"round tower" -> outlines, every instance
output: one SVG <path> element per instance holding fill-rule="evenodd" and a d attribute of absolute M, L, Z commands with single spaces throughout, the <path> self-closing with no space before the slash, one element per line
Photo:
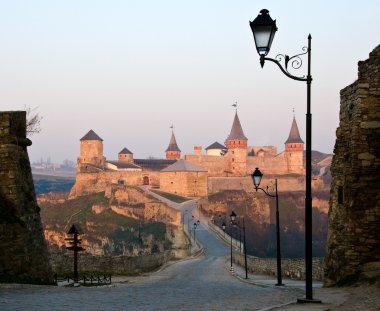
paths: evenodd
<path fill-rule="evenodd" d="M 78 164 L 91 164 L 97 166 L 103 167 L 105 164 L 105 158 L 103 155 L 103 140 L 91 129 L 87 134 L 80 139 L 80 156 L 78 159 Z"/>
<path fill-rule="evenodd" d="M 294 116 L 290 131 L 289 136 L 285 143 L 285 155 L 287 160 L 288 172 L 294 173 L 298 173 L 302 174 L 305 170 L 304 165 L 304 143 L 300 136 L 297 124 L 295 117 Z"/>
<path fill-rule="evenodd" d="M 231 131 L 227 139 L 226 143 L 228 150 L 228 154 L 227 154 L 229 162 L 229 167 L 233 175 L 238 175 L 242 176 L 246 175 L 247 155 L 247 145 L 248 139 L 244 134 L 242 128 L 238 115 L 236 110 Z"/>
<path fill-rule="evenodd" d="M 176 140 L 173 129 L 172 127 L 172 133 L 169 145 L 165 152 L 166 152 L 166 159 L 177 160 L 179 160 L 181 155 L 181 151 L 178 146 Z"/>
<path fill-rule="evenodd" d="M 134 163 L 133 162 L 133 153 L 126 148 L 124 148 L 119 152 L 118 156 L 118 160 L 122 162 Z"/>

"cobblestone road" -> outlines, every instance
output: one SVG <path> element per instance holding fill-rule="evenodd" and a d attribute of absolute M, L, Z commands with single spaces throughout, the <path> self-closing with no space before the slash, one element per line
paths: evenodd
<path fill-rule="evenodd" d="M 205 255 L 195 259 L 175 263 L 160 271 L 145 277 L 132 278 L 130 282 L 110 287 L 86 288 L 88 287 L 71 288 L 48 286 L 1 286 L 0 291 L 0 310 L 36 310 L 40 311 L 49 310 L 169 310 L 260 310 L 274 305 L 286 303 L 302 296 L 302 290 L 295 288 L 262 287 L 242 282 L 230 275 L 228 270 L 229 256 L 229 248 L 223 244 L 209 232 L 200 227 L 195 233 L 205 249 Z"/>

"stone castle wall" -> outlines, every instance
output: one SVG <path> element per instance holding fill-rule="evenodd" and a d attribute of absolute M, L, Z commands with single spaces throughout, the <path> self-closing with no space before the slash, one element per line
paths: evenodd
<path fill-rule="evenodd" d="M 328 246 L 326 260 L 326 285 L 336 285 L 354 280 L 366 273 L 368 269 L 373 271 L 369 273 L 380 278 L 380 209 L 379 205 L 380 199 L 380 45 L 371 52 L 368 60 L 359 62 L 358 66 L 359 72 L 357 81 L 341 90 L 340 117 L 340 124 L 336 132 L 337 136 L 331 170 L 332 178 L 329 218 Z"/>
<path fill-rule="evenodd" d="M 208 194 L 212 194 L 218 192 L 222 190 L 245 190 L 246 192 L 250 192 L 254 191 L 254 187 L 253 182 L 251 176 L 247 176 L 243 177 L 208 177 Z M 301 175 L 292 174 L 282 175 L 273 175 L 265 174 L 260 187 L 266 188 L 268 186 L 273 187 L 274 178 L 278 178 L 278 192 L 295 191 L 304 191 L 305 187 L 305 177 Z M 313 188 L 315 188 L 314 184 L 318 181 L 313 182 Z"/>
<path fill-rule="evenodd" d="M 142 185 L 144 176 L 148 176 L 151 185 L 159 185 L 159 176 L 160 172 L 150 171 L 151 172 L 139 171 L 102 171 L 98 172 L 89 172 L 77 173 L 76 181 L 70 193 L 70 199 L 77 196 L 105 191 L 106 187 L 112 184 L 117 184 L 121 182 L 126 185 L 137 186 Z"/>
<path fill-rule="evenodd" d="M 193 197 L 203 196 L 207 195 L 207 172 L 161 172 L 160 177 L 160 190 L 184 196 L 188 196 Z"/>
<path fill-rule="evenodd" d="M 247 150 L 242 149 L 238 150 L 229 151 L 226 156 L 193 155 L 195 154 L 185 155 L 184 159 L 194 163 L 208 170 L 208 176 L 211 177 L 236 176 L 250 174 L 254 171 L 256 167 L 259 167 L 261 171 L 267 174 L 287 174 L 291 173 L 298 174 L 305 174 L 303 151 L 283 152 L 279 154 L 274 154 L 271 152 L 277 148 L 272 149 L 270 147 L 266 147 L 266 152 L 255 152 L 255 156 L 247 156 Z M 252 146 L 249 150 L 255 149 Z"/>
<path fill-rule="evenodd" d="M 184 160 L 194 163 L 208 170 L 208 176 L 227 176 L 226 170 L 227 166 L 227 158 L 223 156 L 205 155 L 201 155 L 187 154 L 184 156 Z"/>
<path fill-rule="evenodd" d="M 37 283 L 48 284 L 53 282 L 53 275 L 49 263 L 48 253 L 35 194 L 27 148 L 32 142 L 26 138 L 26 114 L 23 110 L 15 112 L 0 112 L 0 119 L 0 282 Z"/>

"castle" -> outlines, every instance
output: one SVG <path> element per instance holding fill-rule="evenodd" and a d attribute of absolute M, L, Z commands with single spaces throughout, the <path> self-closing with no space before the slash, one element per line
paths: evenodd
<path fill-rule="evenodd" d="M 285 142 L 285 151 L 278 153 L 275 146 L 249 146 L 247 137 L 245 136 L 236 110 L 230 133 L 226 140 L 225 146 L 216 142 L 207 147 L 204 154 L 201 146 L 194 146 L 194 154 L 185 154 L 181 159 L 181 151 L 177 143 L 173 129 L 168 147 L 166 151 L 166 159 L 134 159 L 132 152 L 125 147 L 118 153 L 118 160 L 107 160 L 103 154 L 103 141 L 92 129 L 80 139 L 80 155 L 77 161 L 77 175 L 76 182 L 70 193 L 70 197 L 96 192 L 104 191 L 105 187 L 114 184 L 137 185 L 150 185 L 158 187 L 164 191 L 192 197 L 204 196 L 222 189 L 241 188 L 248 187 L 249 176 L 257 166 L 266 174 L 281 175 L 304 176 L 305 171 L 304 162 L 304 143 L 301 139 L 295 117 L 294 116 L 288 138 Z"/>

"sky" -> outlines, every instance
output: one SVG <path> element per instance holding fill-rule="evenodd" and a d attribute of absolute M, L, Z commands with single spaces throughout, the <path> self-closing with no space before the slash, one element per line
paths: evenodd
<path fill-rule="evenodd" d="M 0 111 L 23 110 L 27 107 L 35 108 L 42 117 L 41 132 L 31 137 L 33 145 L 27 149 L 32 162 L 49 156 L 54 163 L 68 159 L 74 161 L 79 154 L 79 140 L 92 128 L 103 140 L 106 159 L 117 159 L 117 153 L 126 147 L 133 152 L 135 158 L 157 157 L 163 158 L 171 136 L 171 124 L 182 154 L 192 153 L 195 145 L 206 147 L 216 141 L 223 144 L 230 131 L 235 111 L 233 104 L 237 101 L 240 120 L 249 145 L 274 145 L 280 153 L 288 136 L 294 112 L 302 138 L 305 140 L 306 83 L 287 78 L 275 64 L 268 62 L 261 68 L 249 24 L 265 7 L 279 26 L 268 57 L 274 57 L 278 54 L 294 55 L 301 53 L 310 32 L 312 39 L 311 70 L 313 79 L 311 90 L 311 110 L 313 117 L 312 149 L 327 153 L 333 153 L 336 129 L 339 123 L 339 91 L 357 79 L 357 62 L 368 58 L 369 54 L 380 42 L 380 0 L 349 1 L 272 1 L 218 0 L 162 0 L 158 1 L 148 0 L 65 0 L 0 0 Z M 307 63 L 305 58 L 303 66 L 292 73 L 301 76 L 306 75 Z"/>

